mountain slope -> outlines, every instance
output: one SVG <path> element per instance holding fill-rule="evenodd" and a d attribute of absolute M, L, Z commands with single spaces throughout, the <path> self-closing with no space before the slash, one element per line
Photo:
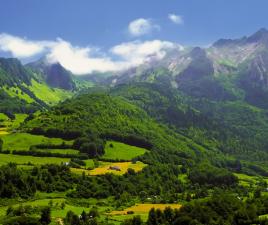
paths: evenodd
<path fill-rule="evenodd" d="M 0 100 L 0 111 L 5 113 L 9 112 L 18 113 L 33 112 L 39 109 L 47 108 L 49 106 L 54 105 L 72 96 L 80 90 L 92 86 L 92 84 L 83 80 L 76 78 L 59 64 L 48 64 L 41 60 L 24 66 L 18 59 L 12 58 L 0 58 L 0 92 L 2 97 Z"/>
<path fill-rule="evenodd" d="M 268 158 L 267 145 L 268 147 L 268 117 L 266 111 L 250 105 L 242 101 L 233 100 L 231 101 L 215 101 L 207 99 L 201 99 L 186 95 L 174 88 L 161 84 L 131 83 L 133 84 L 121 85 L 111 90 L 112 95 L 122 96 L 132 103 L 142 108 L 151 116 L 159 122 L 166 124 L 171 127 L 177 132 L 181 133 L 208 149 L 217 149 L 226 154 L 232 155 L 240 159 L 258 162 L 267 162 Z"/>
<path fill-rule="evenodd" d="M 58 63 L 49 63 L 44 59 L 43 61 L 42 59 L 35 62 L 27 64 L 26 66 L 36 73 L 40 75 L 48 85 L 49 86 L 53 88 L 58 88 L 66 90 L 74 90 L 76 87 L 74 81 L 73 81 L 71 73 L 68 71 Z"/>
<path fill-rule="evenodd" d="M 120 97 L 111 96 L 106 94 L 84 94 L 64 102 L 55 107 L 49 112 L 41 114 L 26 124 L 23 129 L 30 132 L 37 129 L 40 132 L 49 135 L 52 129 L 57 129 L 59 134 L 64 131 L 68 130 L 73 131 L 78 131 L 84 133 L 95 133 L 102 137 L 125 136 L 133 135 L 148 141 L 153 145 L 153 149 L 160 154 L 162 160 L 168 162 L 168 159 L 172 161 L 180 161 L 184 158 L 194 160 L 200 160 L 204 157 L 220 154 L 218 151 L 210 149 L 209 151 L 200 145 L 197 144 L 190 139 L 180 134 L 173 131 L 166 126 L 151 119 L 145 111 L 127 101 Z"/>
<path fill-rule="evenodd" d="M 137 67 L 133 67 L 126 71 L 97 76 L 97 75 L 91 77 L 101 77 L 101 79 L 93 79 L 94 82 L 104 85 L 117 86 L 115 85 L 135 82 L 145 82 L 152 83 L 160 81 L 171 84 L 188 95 L 199 98 L 206 98 L 212 100 L 221 101 L 238 99 L 243 100 L 255 106 L 267 108 L 268 106 L 263 103 L 259 103 L 260 99 L 267 99 L 267 94 L 265 88 L 263 87 L 267 85 L 267 65 L 267 57 L 268 47 L 267 43 L 268 37 L 268 32 L 265 28 L 260 30 L 248 37 L 243 37 L 239 39 L 221 39 L 215 42 L 211 47 L 205 48 L 196 47 L 194 48 L 189 47 L 182 50 L 178 48 L 171 51 L 167 51 L 165 57 L 152 63 L 145 63 Z"/>

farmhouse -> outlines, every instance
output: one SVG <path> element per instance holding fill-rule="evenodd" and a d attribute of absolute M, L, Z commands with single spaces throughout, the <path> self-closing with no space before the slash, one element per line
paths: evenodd
<path fill-rule="evenodd" d="M 121 171 L 120 167 L 118 166 L 111 166 L 110 165 L 109 170 Z"/>

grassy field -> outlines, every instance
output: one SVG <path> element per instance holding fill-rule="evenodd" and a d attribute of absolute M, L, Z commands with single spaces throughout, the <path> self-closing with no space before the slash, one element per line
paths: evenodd
<path fill-rule="evenodd" d="M 84 160 L 84 161 L 86 164 L 85 168 L 88 169 L 93 169 L 95 166 L 94 161 L 91 159 L 87 159 L 89 160 Z"/>
<path fill-rule="evenodd" d="M 20 206 L 21 205 L 25 205 L 23 206 L 30 205 L 33 207 L 37 207 L 48 206 L 51 200 L 52 200 L 53 204 L 51 212 L 52 222 L 52 224 L 57 224 L 58 218 L 62 218 L 65 217 L 68 211 L 71 210 L 76 213 L 80 215 L 84 208 L 73 206 L 66 204 L 64 209 L 61 209 L 61 204 L 66 201 L 65 200 L 64 198 L 50 199 L 43 199 L 25 202 L 26 203 L 14 204 L 11 206 L 15 208 Z M 4 206 L 0 207 L 0 218 L 4 216 L 5 216 L 7 208 L 9 208 L 7 206 Z M 87 210 L 87 208 L 84 209 Z"/>
<path fill-rule="evenodd" d="M 0 125 L 8 130 L 10 130 L 17 129 L 20 125 L 25 119 L 27 116 L 27 114 L 15 114 L 15 119 L 13 120 L 9 119 L 5 114 L 1 113 L 0 114 Z"/>
<path fill-rule="evenodd" d="M 0 120 L 7 120 L 8 118 L 4 113 L 0 113 Z"/>
<path fill-rule="evenodd" d="M 66 215 L 68 211 L 72 210 L 75 214 L 80 215 L 82 211 L 89 212 L 92 207 L 96 207 L 97 199 L 86 199 L 88 206 L 80 206 L 68 201 L 61 193 L 56 194 L 54 193 L 37 193 L 36 197 L 40 199 L 26 201 L 21 203 L 15 202 L 11 203 L 12 207 L 16 208 L 21 205 L 25 206 L 30 205 L 34 207 L 50 206 L 52 210 L 51 209 L 52 224 L 57 224 L 57 221 L 62 220 Z M 102 199 L 103 206 L 97 206 L 97 208 L 100 214 L 100 220 L 104 221 L 107 218 L 115 225 L 119 224 L 126 219 L 131 218 L 136 215 L 140 215 L 143 221 L 146 221 L 149 212 L 151 208 L 161 209 L 162 210 L 166 208 L 166 207 L 170 207 L 174 209 L 179 209 L 182 205 L 174 204 L 137 204 L 124 210 L 120 211 L 113 211 L 113 207 L 109 206 L 112 203 L 106 199 Z M 0 206 L 0 218 L 5 216 L 8 206 Z M 61 205 L 64 201 L 65 207 L 61 209 Z M 128 211 L 133 211 L 134 214 L 127 214 Z"/>
<path fill-rule="evenodd" d="M 67 144 L 71 144 L 73 142 L 71 141 L 65 141 L 63 139 L 57 138 L 48 138 L 41 135 L 33 135 L 26 133 L 13 133 L 8 135 L 2 136 L 3 144 L 3 149 L 6 150 L 24 150 L 22 151 L 29 150 L 30 145 L 45 144 L 61 144 L 63 141 Z"/>
<path fill-rule="evenodd" d="M 71 210 L 72 211 L 76 214 L 79 215 L 81 214 L 83 210 L 88 213 L 93 206 L 96 206 L 96 199 L 88 199 L 87 201 L 89 205 L 88 207 L 75 205 L 69 203 L 64 197 L 51 195 L 47 198 L 34 200 L 30 200 L 25 202 L 9 204 L 13 206 L 12 207 L 16 208 L 20 206 L 20 205 L 27 206 L 25 205 L 30 205 L 33 207 L 37 207 L 48 206 L 48 204 L 51 208 L 51 216 L 52 220 L 51 225 L 58 224 L 57 221 L 62 220 L 66 216 L 67 212 Z M 108 207 L 106 206 L 97 206 L 98 210 L 101 215 L 101 219 L 103 220 L 103 219 L 108 216 L 105 214 Z M 1 216 L 2 218 L 5 216 L 8 206 L 0 206 L 0 223 L 1 221 Z M 61 205 L 64 201 L 66 207 L 62 208 L 61 209 Z M 47 195 L 46 193 L 43 194 Z M 50 193 L 53 194 L 55 193 Z"/>
<path fill-rule="evenodd" d="M 49 152 L 53 153 L 68 154 L 75 154 L 73 155 L 79 154 L 79 151 L 78 150 L 70 149 L 38 149 L 34 151 L 43 152 Z"/>
<path fill-rule="evenodd" d="M 121 160 L 130 160 L 138 156 L 143 155 L 143 154 L 148 151 L 146 149 L 128 145 L 123 143 L 112 141 L 108 141 L 106 144 L 105 149 L 105 153 L 102 158 L 104 159 Z"/>
<path fill-rule="evenodd" d="M 69 158 L 65 158 L 49 157 L 40 157 L 26 156 L 7 154 L 0 154 L 0 166 L 3 165 L 10 163 L 10 162 L 22 165 L 30 163 L 35 165 L 50 164 L 59 164 L 67 162 L 71 161 L 70 160 Z"/>
<path fill-rule="evenodd" d="M 8 133 L 6 129 L 7 128 L 0 128 L 0 136 L 3 135 L 7 135 Z"/>
<path fill-rule="evenodd" d="M 36 96 L 38 98 L 50 105 L 53 105 L 63 100 L 72 96 L 73 95 L 72 92 L 61 89 L 53 88 L 53 89 L 42 83 L 38 83 L 38 82 L 32 79 L 32 81 L 31 79 L 32 85 L 28 87 Z"/>
<path fill-rule="evenodd" d="M 105 162 L 100 162 L 100 166 L 92 170 L 88 170 L 82 169 L 72 168 L 71 171 L 75 173 L 82 174 L 84 171 L 86 175 L 91 175 L 93 176 L 98 175 L 102 175 L 108 173 L 112 173 L 116 175 L 122 175 L 126 173 L 129 168 L 131 168 L 135 170 L 137 172 L 142 170 L 142 169 L 147 165 L 141 162 L 138 162 L 134 164 L 130 162 L 119 162 L 115 163 Z M 116 166 L 120 168 L 120 171 L 112 170 L 109 168 L 113 166 Z"/>
<path fill-rule="evenodd" d="M 34 98 L 33 100 L 28 94 L 24 93 L 23 93 L 21 89 L 17 87 L 8 87 L 10 88 L 4 87 L 5 92 L 7 92 L 9 96 L 10 95 L 12 97 L 19 97 L 17 98 L 24 99 L 26 102 L 30 103 L 34 102 Z"/>
<path fill-rule="evenodd" d="M 257 176 L 251 176 L 244 174 L 238 173 L 234 173 L 234 175 L 238 177 L 239 181 L 239 184 L 245 186 L 251 186 L 255 187 L 257 182 L 261 181 L 262 180 L 266 181 L 267 183 L 268 181 L 268 179 L 266 178 L 261 177 Z"/>
<path fill-rule="evenodd" d="M 25 120 L 28 115 L 26 114 L 15 114 L 15 120 L 14 120 L 10 123 L 9 128 L 14 129 L 18 128 L 23 121 Z"/>
<path fill-rule="evenodd" d="M 170 207 L 173 209 L 180 209 L 181 205 L 177 204 L 137 204 L 133 206 L 132 206 L 121 211 L 112 211 L 112 212 L 108 214 L 111 220 L 117 222 L 115 223 L 120 224 L 125 220 L 131 218 L 134 216 L 139 215 L 143 221 L 146 221 L 148 217 L 148 213 L 151 209 L 152 208 L 164 210 L 166 207 Z M 134 213 L 132 214 L 127 214 L 128 211 L 132 211 Z"/>
<path fill-rule="evenodd" d="M 124 215 L 128 213 L 126 212 L 133 211 L 135 215 L 135 213 L 146 213 L 146 214 L 153 208 L 163 210 L 167 207 L 171 207 L 173 209 L 180 209 L 181 207 L 181 205 L 179 204 L 150 204 L 146 203 L 148 204 L 137 204 L 126 209 L 121 211 L 113 211 L 109 214 L 114 215 Z"/>

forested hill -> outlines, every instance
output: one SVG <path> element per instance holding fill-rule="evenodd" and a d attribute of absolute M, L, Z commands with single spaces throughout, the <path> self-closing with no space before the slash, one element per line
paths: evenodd
<path fill-rule="evenodd" d="M 202 98 L 198 98 L 190 96 L 178 91 L 170 85 L 157 82 L 158 83 L 135 83 L 124 85 L 120 85 L 110 90 L 112 95 L 121 96 L 125 98 L 132 103 L 142 108 L 151 116 L 156 120 L 169 126 L 174 130 L 187 136 L 196 142 L 208 148 L 212 148 L 220 149 L 223 153 L 232 155 L 241 159 L 253 161 L 266 162 L 268 158 L 267 150 L 268 142 L 268 118 L 266 110 L 258 108 L 240 100 L 216 101 Z"/>
<path fill-rule="evenodd" d="M 197 158 L 203 156 L 210 155 L 211 152 L 183 135 L 172 130 L 165 125 L 157 122 L 152 118 L 142 109 L 130 103 L 122 97 L 112 96 L 105 93 L 94 93 L 92 94 L 84 94 L 72 99 L 66 101 L 52 108 L 52 110 L 38 116 L 25 124 L 24 129 L 29 132 L 38 132 L 47 135 L 54 132 L 59 136 L 64 137 L 64 131 L 68 130 L 74 133 L 79 133 L 78 136 L 86 135 L 89 133 L 93 133 L 105 139 L 105 138 L 118 140 L 132 138 L 137 139 L 137 142 L 145 143 L 144 146 L 159 153 L 160 161 L 168 163 L 174 162 L 178 163 L 186 159 L 193 160 L 202 160 Z M 153 153 L 147 157 L 156 157 Z"/>
<path fill-rule="evenodd" d="M 218 103 L 207 101 L 198 101 L 179 92 L 171 87 L 159 84 L 134 83 L 130 85 L 123 85 L 113 88 L 105 93 L 95 93 L 83 94 L 68 100 L 54 107 L 48 112 L 42 113 L 26 123 L 23 127 L 25 131 L 38 134 L 68 138 L 67 130 L 75 136 L 85 136 L 92 133 L 104 139 L 123 140 L 134 138 L 154 150 L 144 156 L 144 160 L 149 163 L 162 162 L 188 165 L 206 161 L 215 166 L 236 169 L 235 159 L 244 160 L 244 168 L 254 173 L 266 174 L 267 153 L 265 148 L 267 137 L 267 118 L 265 112 L 241 102 L 228 102 Z M 255 167 L 251 167 L 253 162 Z"/>
<path fill-rule="evenodd" d="M 70 72 L 65 69 L 58 63 L 50 64 L 43 60 L 40 60 L 34 63 L 29 64 L 25 66 L 16 58 L 0 58 L 0 86 L 1 84 L 0 93 L 1 96 L 0 101 L 0 112 L 10 115 L 16 113 L 32 113 L 38 110 L 48 109 L 48 107 L 66 99 L 72 96 L 80 90 L 91 86 L 91 83 L 85 81 L 81 82 L 78 78 L 74 77 Z"/>

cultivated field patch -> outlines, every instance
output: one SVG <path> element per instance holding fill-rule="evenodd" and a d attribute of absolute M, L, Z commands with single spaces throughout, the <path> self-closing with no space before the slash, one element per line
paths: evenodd
<path fill-rule="evenodd" d="M 0 135 L 7 135 L 8 133 L 6 129 L 7 128 L 0 128 Z"/>
<path fill-rule="evenodd" d="M 19 165 L 31 164 L 34 165 L 53 164 L 59 164 L 69 162 L 70 160 L 69 158 L 65 158 L 49 157 L 41 157 L 27 156 L 8 154 L 0 154 L 0 166 L 3 165 L 10 163 L 15 163 Z"/>
<path fill-rule="evenodd" d="M 130 160 L 138 156 L 142 155 L 146 152 L 149 150 L 147 150 L 139 147 L 133 146 L 118 142 L 112 141 L 108 141 L 106 144 L 105 149 L 105 153 L 102 158 L 104 159 L 121 160 Z"/>
<path fill-rule="evenodd" d="M 72 168 L 71 171 L 75 173 L 82 174 L 84 171 L 86 175 L 91 175 L 93 176 L 98 175 L 102 175 L 108 173 L 112 173 L 116 175 L 122 175 L 126 173 L 129 168 L 133 169 L 136 172 L 140 171 L 147 165 L 141 162 L 131 163 L 133 162 L 118 162 L 114 163 L 106 162 L 100 162 L 100 166 L 92 170 L 88 170 L 75 168 Z"/>
<path fill-rule="evenodd" d="M 113 211 L 109 214 L 114 215 L 125 215 L 129 213 L 127 212 L 133 212 L 134 214 L 136 213 L 140 214 L 147 213 L 153 208 L 163 210 L 168 207 L 172 208 L 173 209 L 180 209 L 182 205 L 178 204 L 151 204 L 148 203 L 144 204 L 137 204 L 135 205 L 120 211 Z"/>
<path fill-rule="evenodd" d="M 59 145 L 63 143 L 64 141 L 66 144 L 70 144 L 73 142 L 71 141 L 66 141 L 60 138 L 50 138 L 40 135 L 34 135 L 27 133 L 11 133 L 13 134 L 6 135 L 2 137 L 3 143 L 3 150 L 20 150 L 25 151 L 29 150 L 30 146 L 40 144 L 50 144 Z"/>

